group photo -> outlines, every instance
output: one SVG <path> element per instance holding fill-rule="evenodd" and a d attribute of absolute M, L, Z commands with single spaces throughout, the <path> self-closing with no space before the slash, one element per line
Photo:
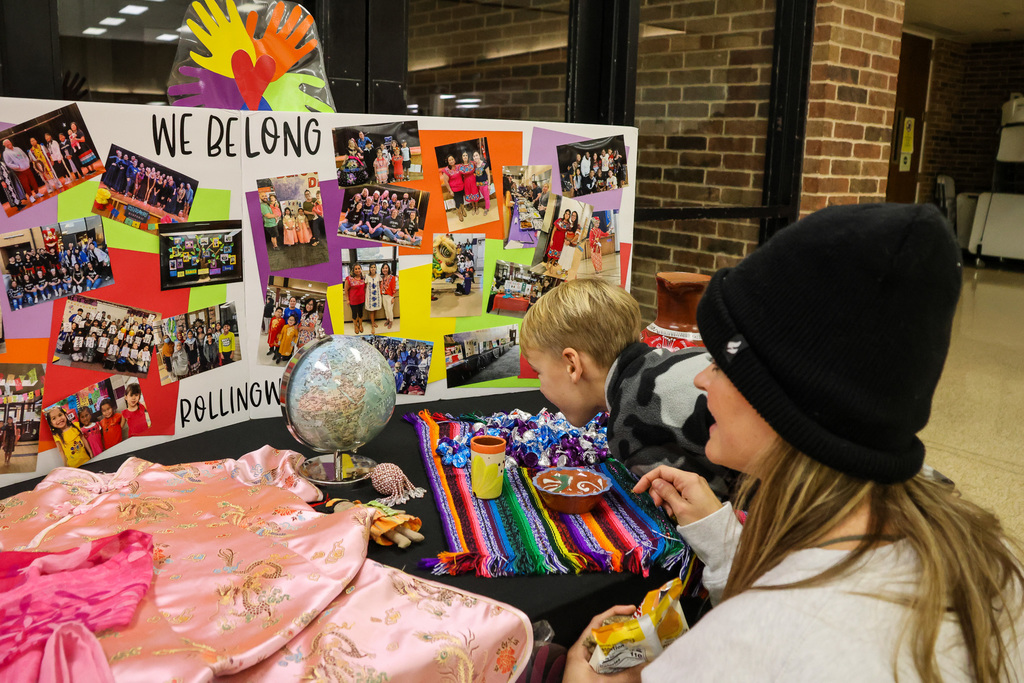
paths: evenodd
<path fill-rule="evenodd" d="M 498 203 L 494 195 L 494 186 L 486 137 L 482 137 L 462 142 L 440 145 L 435 148 L 442 194 L 449 231 L 455 231 L 485 224 L 498 220 Z"/>
<path fill-rule="evenodd" d="M 0 199 L 7 216 L 12 216 L 24 209 L 89 179 L 104 169 L 77 105 L 71 104 L 0 132 L 0 185 L 2 192 Z"/>
<path fill-rule="evenodd" d="M 99 215 L 144 230 L 155 231 L 160 223 L 187 222 L 199 184 L 197 180 L 117 145 L 111 145 L 100 186 L 106 192 L 98 194 L 92 210 Z"/>
<path fill-rule="evenodd" d="M 501 315 L 523 318 L 529 309 L 540 297 L 563 282 L 561 279 L 532 272 L 529 266 L 497 259 L 491 286 L 486 312 Z"/>
<path fill-rule="evenodd" d="M 0 474 L 35 472 L 37 467 L 44 368 L 43 364 L 11 363 L 0 363 L 0 443 L 3 449 L 3 459 L 0 463 Z"/>
<path fill-rule="evenodd" d="M 108 302 L 81 295 L 71 295 L 65 299 L 61 327 L 56 340 L 53 364 L 101 371 L 106 373 L 143 377 L 148 374 L 152 357 L 158 342 L 159 314 Z"/>
<path fill-rule="evenodd" d="M 160 274 L 161 291 L 220 283 L 242 282 L 243 276 L 242 230 L 240 220 L 187 223 L 161 226 L 159 230 Z"/>
<path fill-rule="evenodd" d="M 400 331 L 400 277 L 397 247 L 379 247 L 341 251 L 344 301 L 343 316 L 343 333 L 356 335 L 371 334 L 390 334 Z"/>
<path fill-rule="evenodd" d="M 139 382 L 134 379 L 115 375 L 87 387 L 45 408 L 44 415 L 65 466 L 78 467 L 120 443 L 134 436 L 145 434 L 152 424 L 152 419 L 146 406 Z"/>
<path fill-rule="evenodd" d="M 265 241 L 270 271 L 274 272 L 323 263 L 329 261 L 323 215 L 324 211 L 317 172 L 257 180 Z"/>
<path fill-rule="evenodd" d="M 235 303 L 230 302 L 161 319 L 159 323 L 159 371 L 162 386 L 227 365 L 242 359 Z"/>
<path fill-rule="evenodd" d="M 339 217 L 338 235 L 409 247 L 421 246 L 423 229 L 430 193 L 397 186 L 372 184 L 346 188 L 343 199 L 343 209 Z"/>
<path fill-rule="evenodd" d="M 576 200 L 553 194 L 550 199 L 546 217 L 534 253 L 531 270 L 535 273 L 562 279 L 574 279 L 584 256 L 584 249 L 588 242 L 593 207 Z"/>
<path fill-rule="evenodd" d="M 340 187 L 348 187 L 375 182 L 381 184 L 422 180 L 422 160 L 418 126 L 416 121 L 377 124 L 332 129 L 338 180 Z"/>
<path fill-rule="evenodd" d="M 262 365 L 274 366 L 286 363 L 306 343 L 325 336 L 324 321 L 327 314 L 327 283 L 272 277 L 265 291 L 265 301 L 257 362 Z"/>
<path fill-rule="evenodd" d="M 561 177 L 562 194 L 567 197 L 577 197 L 617 189 L 628 185 L 626 150 L 623 135 L 559 145 L 556 149 Z"/>
<path fill-rule="evenodd" d="M 505 379 L 518 376 L 520 372 L 520 349 L 517 338 L 518 334 L 518 324 L 453 334 L 444 336 L 446 372 L 448 388 L 470 385 L 492 380 Z"/>
<path fill-rule="evenodd" d="M 508 249 L 536 247 L 537 234 L 543 224 L 550 195 L 552 168 L 548 166 L 505 166 L 503 170 L 504 203 L 505 211 L 503 215 L 504 233 L 504 247 Z"/>
<path fill-rule="evenodd" d="M 485 261 L 486 237 L 483 233 L 456 233 L 435 235 L 433 239 L 433 248 L 430 317 L 465 317 L 481 315 L 483 306 L 482 281 Z"/>
<path fill-rule="evenodd" d="M 363 336 L 361 338 L 379 351 L 387 361 L 394 375 L 396 392 L 400 394 L 421 396 L 425 394 L 434 342 L 382 336 Z"/>
<path fill-rule="evenodd" d="M 16 311 L 44 302 L 97 289 L 115 283 L 101 219 L 97 215 L 5 234 L 0 251 L 0 269 L 11 310 Z"/>

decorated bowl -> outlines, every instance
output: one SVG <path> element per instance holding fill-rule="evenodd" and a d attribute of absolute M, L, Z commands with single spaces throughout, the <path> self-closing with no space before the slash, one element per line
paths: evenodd
<path fill-rule="evenodd" d="M 541 471 L 533 477 L 533 483 L 545 504 L 550 508 L 559 512 L 570 514 L 582 514 L 591 510 L 611 487 L 611 482 L 609 478 L 591 469 L 572 467 L 557 467 Z"/>

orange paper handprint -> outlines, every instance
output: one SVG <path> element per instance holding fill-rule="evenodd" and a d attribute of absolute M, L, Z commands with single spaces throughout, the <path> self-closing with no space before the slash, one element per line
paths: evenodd
<path fill-rule="evenodd" d="M 281 77 L 297 62 L 316 47 L 318 42 L 313 38 L 300 47 L 298 45 L 305 37 L 313 23 L 312 15 L 298 23 L 303 11 L 297 4 L 291 11 L 283 27 L 280 23 L 284 15 L 285 7 L 283 2 L 278 2 L 274 9 L 269 23 L 262 37 L 257 39 L 255 35 L 258 19 L 258 13 L 253 11 L 248 14 L 246 22 L 246 30 L 254 45 L 257 57 L 264 55 L 270 55 L 276 62 L 275 80 Z"/>

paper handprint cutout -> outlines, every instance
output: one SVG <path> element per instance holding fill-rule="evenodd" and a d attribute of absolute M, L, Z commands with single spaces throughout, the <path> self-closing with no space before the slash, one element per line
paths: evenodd
<path fill-rule="evenodd" d="M 186 14 L 185 24 L 193 35 L 179 41 L 177 60 L 169 81 L 168 94 L 173 105 L 207 107 L 244 110 L 308 111 L 333 112 L 334 103 L 326 83 L 323 62 L 313 18 L 300 5 L 282 1 L 267 5 L 262 11 L 249 11 L 244 24 L 233 0 L 195 0 Z"/>

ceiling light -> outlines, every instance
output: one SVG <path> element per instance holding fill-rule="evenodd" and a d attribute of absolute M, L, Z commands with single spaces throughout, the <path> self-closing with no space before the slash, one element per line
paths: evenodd
<path fill-rule="evenodd" d="M 97 36 L 106 33 L 107 29 L 103 28 L 90 27 L 82 31 L 83 35 Z"/>
<path fill-rule="evenodd" d="M 474 103 L 472 104 L 460 104 L 456 106 L 456 108 L 463 109 L 470 109 L 477 108 L 481 105 Z"/>
<path fill-rule="evenodd" d="M 156 36 L 155 40 L 160 41 L 165 41 L 165 42 L 177 40 L 180 37 L 175 33 L 164 33 Z"/>
<path fill-rule="evenodd" d="M 129 4 L 120 9 L 119 13 L 123 14 L 134 15 L 140 15 L 144 13 L 149 9 L 145 6 L 135 5 Z"/>
<path fill-rule="evenodd" d="M 106 26 L 118 26 L 125 22 L 125 18 L 121 17 L 109 17 L 99 21 L 99 24 Z"/>
<path fill-rule="evenodd" d="M 482 101 L 481 98 L 460 98 L 455 101 L 460 104 L 479 103 Z"/>
<path fill-rule="evenodd" d="M 456 96 L 452 94 L 442 94 L 438 97 L 443 100 L 454 99 L 455 99 Z"/>

